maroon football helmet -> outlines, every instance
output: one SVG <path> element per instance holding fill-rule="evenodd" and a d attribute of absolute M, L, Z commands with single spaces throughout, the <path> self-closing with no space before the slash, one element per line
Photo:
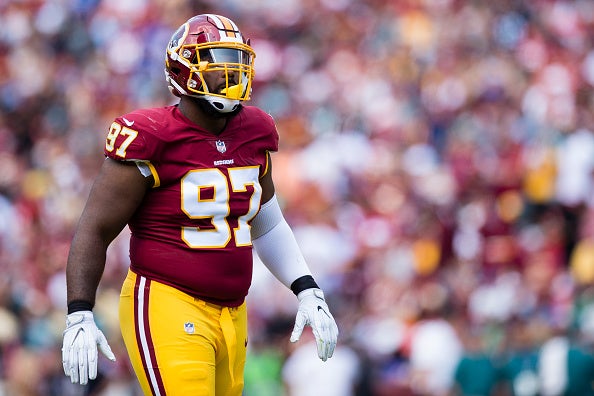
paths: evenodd
<path fill-rule="evenodd" d="M 166 52 L 165 70 L 166 80 L 172 93 L 177 96 L 185 95 L 204 98 L 218 111 L 224 113 L 234 111 L 239 105 L 240 101 L 250 100 L 251 88 L 254 75 L 254 63 L 255 53 L 249 45 L 249 40 L 244 39 L 236 24 L 226 17 L 213 14 L 204 14 L 194 16 L 177 29 L 170 40 Z M 215 92 L 213 87 L 209 88 L 204 78 L 206 72 L 225 72 L 226 80 L 226 87 Z"/>

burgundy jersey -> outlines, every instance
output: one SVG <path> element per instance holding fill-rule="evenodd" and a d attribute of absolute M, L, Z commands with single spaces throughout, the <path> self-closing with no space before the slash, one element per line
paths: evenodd
<path fill-rule="evenodd" d="M 225 306 L 238 306 L 243 302 L 250 286 L 252 274 L 252 248 L 249 223 L 259 210 L 262 190 L 258 180 L 267 172 L 268 152 L 278 149 L 278 134 L 272 117 L 255 107 L 245 107 L 235 116 L 230 119 L 224 131 L 218 136 L 207 132 L 191 122 L 174 106 L 160 108 L 138 110 L 117 118 L 111 126 L 106 140 L 105 155 L 115 160 L 142 161 L 154 177 L 155 183 L 129 222 L 131 233 L 130 249 L 131 269 L 141 275 L 175 287 L 193 296 Z"/>

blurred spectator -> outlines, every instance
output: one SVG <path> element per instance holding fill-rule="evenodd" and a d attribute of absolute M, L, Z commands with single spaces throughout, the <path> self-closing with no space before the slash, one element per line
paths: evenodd
<path fill-rule="evenodd" d="M 462 356 L 462 343 L 448 316 L 447 290 L 441 285 L 436 283 L 428 283 L 420 287 L 419 298 L 421 309 L 419 319 L 410 331 L 408 348 L 410 363 L 410 375 L 411 387 L 416 394 L 441 396 L 448 394 L 453 387 L 456 367 Z"/>
<path fill-rule="evenodd" d="M 540 395 L 545 396 L 562 395 L 566 396 L 589 395 L 594 395 L 594 358 L 591 341 L 580 330 L 572 341 L 567 335 L 553 335 L 543 343 L 540 349 L 538 371 L 540 386 Z"/>
<path fill-rule="evenodd" d="M 288 357 L 283 368 L 282 376 L 287 389 L 287 396 L 313 396 L 317 395 L 338 396 L 354 396 L 359 382 L 361 369 L 359 359 L 355 352 L 345 344 L 336 350 L 332 358 L 323 363 L 310 358 L 310 353 L 315 353 L 317 347 L 311 333 L 307 333 L 307 339 L 295 348 Z"/>
<path fill-rule="evenodd" d="M 546 331 L 538 321 L 522 318 L 516 318 L 509 326 L 507 331 L 508 341 L 506 360 L 502 368 L 502 379 L 511 396 L 535 396 L 539 395 L 541 390 L 538 377 L 539 357 L 538 351 L 540 343 L 545 340 L 545 335 L 541 332 Z"/>
<path fill-rule="evenodd" d="M 464 347 L 464 351 L 460 359 L 457 364 L 454 375 L 454 384 L 451 388 L 451 395 L 470 396 L 482 395 L 485 396 L 495 395 L 499 381 L 499 371 L 496 360 L 493 355 L 493 351 L 489 350 L 484 339 L 483 330 L 479 328 L 474 329 L 466 329 L 466 333 L 462 335 L 462 340 Z"/>

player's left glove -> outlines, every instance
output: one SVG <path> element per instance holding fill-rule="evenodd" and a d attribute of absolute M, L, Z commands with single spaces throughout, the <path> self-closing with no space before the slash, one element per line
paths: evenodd
<path fill-rule="evenodd" d="M 92 311 L 79 311 L 68 315 L 66 321 L 66 328 L 63 334 L 63 343 L 62 354 L 63 368 L 66 375 L 70 377 L 72 383 L 79 383 L 82 385 L 86 385 L 89 379 L 95 379 L 97 375 L 98 365 L 98 349 L 110 360 L 115 361 L 116 359 L 102 331 L 98 329 L 95 323 Z"/>
<path fill-rule="evenodd" d="M 311 288 L 302 291 L 298 294 L 299 306 L 293 331 L 291 335 L 290 341 L 294 342 L 298 341 L 306 325 L 310 325 L 316 340 L 318 355 L 321 360 L 325 361 L 332 356 L 337 343 L 338 329 L 335 321 L 325 301 L 323 291 L 317 288 Z"/>

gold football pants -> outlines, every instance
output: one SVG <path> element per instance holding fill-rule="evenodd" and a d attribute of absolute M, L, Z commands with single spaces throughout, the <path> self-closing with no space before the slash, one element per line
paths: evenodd
<path fill-rule="evenodd" d="M 166 396 L 241 396 L 243 387 L 243 373 L 246 357 L 247 335 L 247 316 L 245 303 L 237 308 L 223 307 L 194 298 L 174 288 L 138 275 L 129 270 L 121 291 L 119 309 L 121 332 L 134 370 L 145 395 Z"/>

